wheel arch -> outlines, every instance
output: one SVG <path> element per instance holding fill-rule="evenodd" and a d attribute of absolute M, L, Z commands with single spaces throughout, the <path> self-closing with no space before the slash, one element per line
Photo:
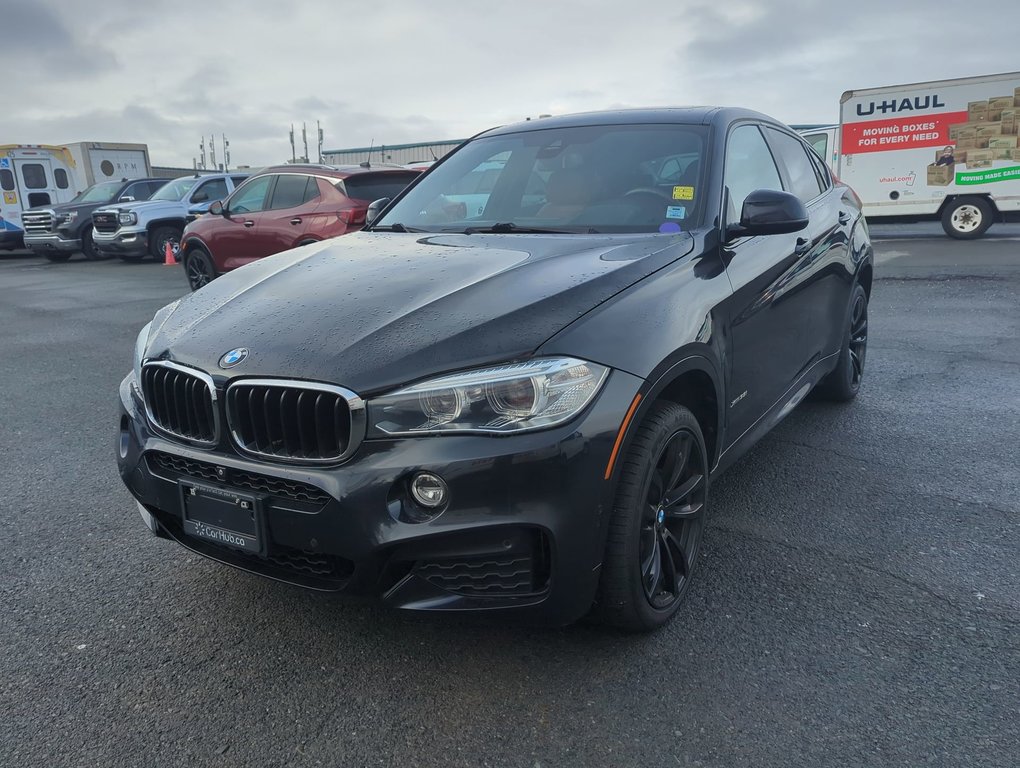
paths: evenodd
<path fill-rule="evenodd" d="M 180 230 L 182 233 L 186 224 L 185 219 L 177 217 L 171 217 L 169 218 L 158 218 L 146 223 L 146 231 L 150 234 L 155 230 L 161 227 L 168 227 Z"/>

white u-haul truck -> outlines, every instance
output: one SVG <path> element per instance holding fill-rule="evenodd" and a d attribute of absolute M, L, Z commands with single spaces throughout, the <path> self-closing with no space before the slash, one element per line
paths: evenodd
<path fill-rule="evenodd" d="M 65 145 L 0 145 L 0 251 L 23 248 L 22 212 L 31 208 L 68 202 L 81 192 L 97 182 L 148 177 L 151 173 L 147 146 L 143 144 L 100 142 L 79 142 Z"/>
<path fill-rule="evenodd" d="M 841 100 L 840 125 L 800 131 L 804 137 L 829 164 L 840 179 L 850 185 L 863 201 L 867 219 L 940 220 L 947 235 L 965 239 L 980 237 L 994 222 L 1020 220 L 1020 72 L 844 92 Z"/>

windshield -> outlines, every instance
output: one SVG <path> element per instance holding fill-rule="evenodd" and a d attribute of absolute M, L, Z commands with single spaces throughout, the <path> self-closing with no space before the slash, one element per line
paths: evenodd
<path fill-rule="evenodd" d="M 117 193 L 124 184 L 121 182 L 107 182 L 94 185 L 88 188 L 74 198 L 71 202 L 98 203 L 103 203 L 112 201 Z"/>
<path fill-rule="evenodd" d="M 186 195 L 197 183 L 198 179 L 194 177 L 186 177 L 177 179 L 163 186 L 154 194 L 148 199 L 152 200 L 178 201 Z"/>
<path fill-rule="evenodd" d="M 596 232 L 674 232 L 698 226 L 702 212 L 701 178 L 707 131 L 703 126 L 673 124 L 592 126 L 548 129 L 488 137 L 473 140 L 438 165 L 372 227 L 442 232 L 510 231 Z"/>

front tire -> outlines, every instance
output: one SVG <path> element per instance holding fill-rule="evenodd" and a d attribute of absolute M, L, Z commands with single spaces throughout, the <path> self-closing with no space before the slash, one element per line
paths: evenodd
<path fill-rule="evenodd" d="M 665 625 L 677 611 L 691 583 L 697 565 L 705 522 L 708 481 L 708 463 L 704 439 L 699 423 L 691 411 L 673 402 L 657 402 L 638 428 L 621 466 L 620 479 L 610 522 L 596 617 L 605 623 L 633 631 L 650 631 Z"/>
<path fill-rule="evenodd" d="M 185 256 L 184 263 L 187 280 L 192 291 L 196 291 L 213 280 L 218 276 L 214 263 L 209 253 L 200 247 L 196 247 Z"/>
<path fill-rule="evenodd" d="M 839 402 L 846 402 L 854 399 L 857 395 L 861 385 L 866 357 L 868 336 L 868 298 L 863 286 L 856 284 L 851 294 L 849 317 L 838 361 L 835 368 L 816 386 L 816 391 L 821 398 Z"/>
<path fill-rule="evenodd" d="M 991 204 L 985 199 L 981 197 L 962 197 L 954 200 L 948 204 L 943 211 L 941 219 L 943 228 L 947 235 L 956 239 L 975 239 L 981 237 L 993 223 L 994 210 Z"/>
<path fill-rule="evenodd" d="M 82 231 L 81 239 L 82 243 L 82 252 L 87 261 L 97 261 L 106 259 L 95 247 L 92 235 L 92 228 L 88 227 Z"/>
<path fill-rule="evenodd" d="M 165 252 L 167 243 L 171 246 L 171 250 L 176 260 L 178 257 L 181 243 L 182 231 L 174 227 L 158 227 L 150 233 L 149 242 L 150 254 L 158 261 L 163 261 L 165 258 Z"/>

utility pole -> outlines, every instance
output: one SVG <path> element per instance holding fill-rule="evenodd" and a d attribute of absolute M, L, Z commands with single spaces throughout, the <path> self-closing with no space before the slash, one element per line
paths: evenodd
<path fill-rule="evenodd" d="M 226 137 L 225 134 L 221 134 L 223 150 L 224 162 L 224 172 L 228 171 L 230 162 L 229 142 Z"/>
<path fill-rule="evenodd" d="M 199 167 L 204 170 L 206 167 L 206 154 L 205 149 L 204 136 L 203 136 L 199 146 L 200 146 L 201 155 L 200 156 L 200 163 Z"/>
<path fill-rule="evenodd" d="M 302 135 L 304 150 L 304 162 L 309 162 L 309 157 L 307 137 L 306 125 L 303 121 L 302 128 Z"/>
<path fill-rule="evenodd" d="M 292 123 L 289 136 L 292 149 L 292 163 L 296 163 L 296 157 L 295 140 L 294 127 Z"/>
<path fill-rule="evenodd" d="M 213 170 L 217 170 L 217 166 L 215 152 L 215 146 L 214 135 L 210 135 L 210 140 L 209 144 L 210 150 L 210 163 Z"/>
<path fill-rule="evenodd" d="M 323 162 L 323 156 L 322 151 L 324 134 L 319 121 L 317 120 L 318 153 L 318 161 L 321 165 Z"/>

